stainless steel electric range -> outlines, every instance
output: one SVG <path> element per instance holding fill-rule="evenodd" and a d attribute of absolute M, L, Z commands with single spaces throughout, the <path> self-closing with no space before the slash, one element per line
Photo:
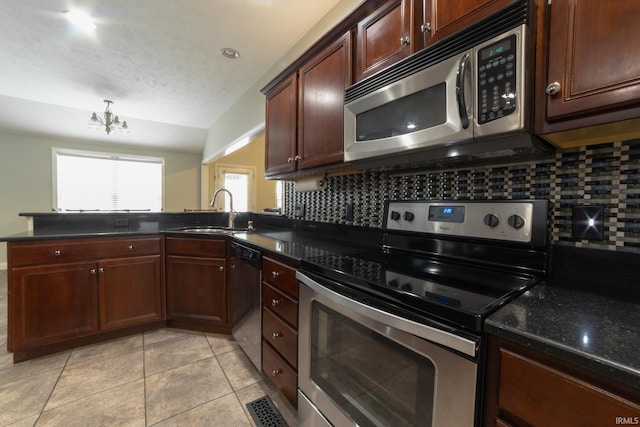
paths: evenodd
<path fill-rule="evenodd" d="M 299 425 L 304 426 L 479 426 L 484 351 L 483 324 L 487 316 L 544 279 L 546 273 L 548 241 L 547 236 L 548 201 L 543 200 L 457 201 L 386 201 L 383 225 L 383 246 L 375 250 L 313 258 L 302 261 L 298 277 L 300 284 L 299 355 Z"/>

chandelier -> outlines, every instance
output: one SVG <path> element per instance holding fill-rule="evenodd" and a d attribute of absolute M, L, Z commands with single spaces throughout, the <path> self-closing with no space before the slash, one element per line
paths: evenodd
<path fill-rule="evenodd" d="M 119 132 L 130 132 L 126 121 L 120 121 L 117 115 L 114 116 L 113 112 L 111 110 L 111 105 L 114 102 L 110 100 L 103 100 L 107 105 L 102 117 L 100 117 L 94 112 L 91 117 L 90 126 L 98 128 L 104 126 L 106 134 L 110 134 L 112 131 Z"/>

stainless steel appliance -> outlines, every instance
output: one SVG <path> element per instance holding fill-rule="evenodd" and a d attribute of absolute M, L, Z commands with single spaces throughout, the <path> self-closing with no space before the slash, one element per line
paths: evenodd
<path fill-rule="evenodd" d="M 531 100 L 528 76 L 533 72 L 530 65 L 532 35 L 528 24 L 529 2 L 520 1 L 457 36 L 428 48 L 376 75 L 347 89 L 345 100 L 345 160 L 364 168 L 392 165 L 403 166 L 419 162 L 430 163 L 449 163 L 488 160 L 495 162 L 500 157 L 532 157 L 550 152 L 552 148 L 528 133 Z"/>
<path fill-rule="evenodd" d="M 232 241 L 230 245 L 231 254 L 229 275 L 231 298 L 232 335 L 257 369 L 261 372 L 261 266 L 262 256 L 260 251 Z"/>
<path fill-rule="evenodd" d="M 450 426 L 459 427 L 479 425 L 480 417 L 484 348 L 482 333 L 484 318 L 543 279 L 546 273 L 548 202 L 543 200 L 457 201 L 386 201 L 385 206 L 383 248 L 353 253 L 316 257 L 303 260 L 297 276 L 300 282 L 299 319 L 299 425 L 304 426 Z"/>

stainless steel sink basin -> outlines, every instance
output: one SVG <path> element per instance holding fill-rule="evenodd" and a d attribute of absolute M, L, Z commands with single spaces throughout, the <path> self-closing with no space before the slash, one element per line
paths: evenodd
<path fill-rule="evenodd" d="M 188 233 L 201 234 L 232 234 L 236 232 L 243 232 L 247 231 L 247 228 L 233 228 L 221 226 L 189 226 L 173 229 L 170 231 L 176 231 Z"/>

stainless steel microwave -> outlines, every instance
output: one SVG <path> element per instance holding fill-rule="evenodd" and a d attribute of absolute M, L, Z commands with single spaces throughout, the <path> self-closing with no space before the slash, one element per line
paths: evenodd
<path fill-rule="evenodd" d="M 493 157 L 506 154 L 513 148 L 515 154 L 525 146 L 528 151 L 532 142 L 516 138 L 505 140 L 505 136 L 521 136 L 527 133 L 527 107 L 530 102 L 527 98 L 528 25 L 522 24 L 387 85 L 346 102 L 345 107 L 345 161 L 352 162 L 404 154 L 409 162 L 417 151 L 434 161 L 441 161 L 443 156 L 453 158 L 470 153 L 477 157 Z M 482 140 L 498 139 L 500 143 L 490 146 L 482 143 Z"/>

